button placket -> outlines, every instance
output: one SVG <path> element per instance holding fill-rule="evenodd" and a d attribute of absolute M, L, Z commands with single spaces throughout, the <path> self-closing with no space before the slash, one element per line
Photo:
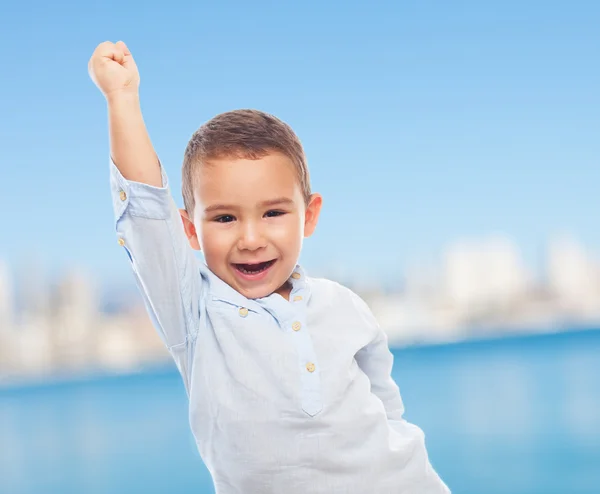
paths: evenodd
<path fill-rule="evenodd" d="M 313 353 L 309 361 L 305 360 L 300 368 L 302 385 L 303 385 L 301 402 L 302 400 L 302 408 L 308 415 L 313 416 L 317 415 L 322 409 L 321 384 L 318 364 Z"/>
<path fill-rule="evenodd" d="M 298 360 L 298 369 L 301 384 L 300 395 L 302 410 L 310 416 L 316 416 L 323 408 L 319 365 L 306 321 L 306 302 L 309 296 L 309 290 L 302 274 L 297 270 L 292 273 L 291 278 L 292 289 L 289 296 L 289 300 L 285 300 L 279 307 L 282 318 L 280 328 L 288 333 L 292 342 L 296 349 Z"/>
<path fill-rule="evenodd" d="M 310 416 L 315 416 L 322 409 L 321 392 L 321 385 L 317 360 L 310 334 L 306 328 L 306 324 L 303 317 L 299 317 L 286 324 L 288 328 L 291 328 L 292 338 L 297 350 L 298 360 L 298 368 L 300 373 L 302 389 L 301 390 L 301 401 L 303 410 Z"/>

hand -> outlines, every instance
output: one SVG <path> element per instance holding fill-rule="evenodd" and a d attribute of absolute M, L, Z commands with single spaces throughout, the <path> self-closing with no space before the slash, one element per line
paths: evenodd
<path fill-rule="evenodd" d="M 136 65 L 131 53 L 123 41 L 119 41 L 116 43 L 105 41 L 97 46 L 88 63 L 88 71 L 91 78 L 107 99 L 116 95 L 123 93 L 137 95 L 140 81 L 139 73 Z"/>

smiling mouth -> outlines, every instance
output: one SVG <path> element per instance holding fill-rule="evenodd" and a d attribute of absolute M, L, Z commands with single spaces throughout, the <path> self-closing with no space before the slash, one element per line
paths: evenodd
<path fill-rule="evenodd" d="M 235 263 L 233 265 L 237 270 L 246 275 L 254 275 L 262 272 L 266 270 L 274 264 L 276 260 L 274 259 L 269 261 L 258 263 L 245 264 Z"/>

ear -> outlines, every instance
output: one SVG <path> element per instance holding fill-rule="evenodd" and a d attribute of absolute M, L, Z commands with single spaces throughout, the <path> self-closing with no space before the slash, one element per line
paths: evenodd
<path fill-rule="evenodd" d="M 185 209 L 179 209 L 180 215 L 182 219 L 184 230 L 188 239 L 190 246 L 195 250 L 201 250 L 195 226 L 193 222 Z"/>
<path fill-rule="evenodd" d="M 313 193 L 310 198 L 309 204 L 307 205 L 305 214 L 304 235 L 306 238 L 312 235 L 316 227 L 321 209 L 323 200 L 321 195 L 317 193 Z"/>

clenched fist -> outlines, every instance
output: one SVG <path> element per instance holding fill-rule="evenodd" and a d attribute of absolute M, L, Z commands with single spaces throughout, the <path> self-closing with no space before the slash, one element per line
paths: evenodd
<path fill-rule="evenodd" d="M 88 63 L 88 70 L 91 78 L 107 99 L 119 93 L 132 93 L 137 94 L 140 80 L 138 69 L 130 52 L 124 42 L 120 41 L 114 43 L 106 41 L 98 45 Z"/>

